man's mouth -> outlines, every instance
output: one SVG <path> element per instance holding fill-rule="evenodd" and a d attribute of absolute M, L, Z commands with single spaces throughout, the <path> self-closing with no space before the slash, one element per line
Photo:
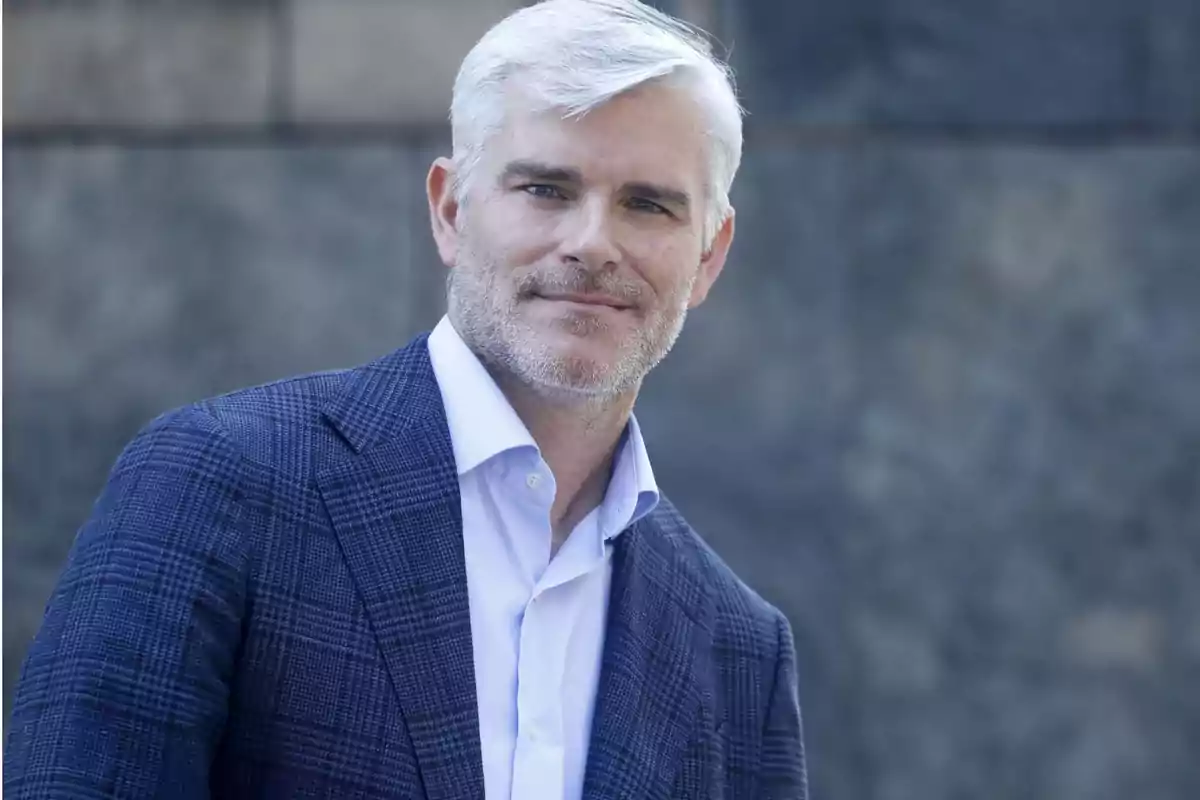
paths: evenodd
<path fill-rule="evenodd" d="M 556 302 L 595 307 L 605 307 L 617 310 L 629 310 L 633 305 L 626 301 L 608 295 L 592 293 L 539 293 L 532 295 L 539 299 Z"/>

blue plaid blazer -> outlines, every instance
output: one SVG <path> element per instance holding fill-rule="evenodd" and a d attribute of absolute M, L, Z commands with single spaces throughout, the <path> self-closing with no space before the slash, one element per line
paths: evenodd
<path fill-rule="evenodd" d="M 312 375 L 245 390 L 169 413 L 149 424 L 124 450 L 76 542 L 24 664 L 13 702 L 3 772 L 4 798 L 483 798 L 483 781 L 457 475 L 441 400 L 423 336 L 395 353 L 358 369 Z M 665 501 L 616 540 L 609 615 L 584 792 L 585 798 L 803 798 L 807 795 L 793 645 L 786 618 L 744 586 Z"/>

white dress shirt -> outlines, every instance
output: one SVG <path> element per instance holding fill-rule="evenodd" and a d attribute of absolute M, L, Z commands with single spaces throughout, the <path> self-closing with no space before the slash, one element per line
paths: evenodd
<path fill-rule="evenodd" d="M 447 318 L 443 318 L 428 338 L 429 353 L 443 399 L 460 484 L 465 555 L 486 798 L 490 800 L 574 800 L 581 797 L 602 654 L 611 576 L 611 540 L 657 505 L 659 495 L 638 425 L 632 415 L 614 461 L 613 473 L 603 501 L 578 524 L 551 560 L 551 507 L 555 494 L 555 480 L 527 429 L 474 353 L 466 346 Z"/>

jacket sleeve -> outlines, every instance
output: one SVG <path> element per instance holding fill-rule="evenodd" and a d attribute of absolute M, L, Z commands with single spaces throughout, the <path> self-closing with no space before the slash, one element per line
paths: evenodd
<path fill-rule="evenodd" d="M 214 418 L 197 407 L 162 416 L 137 435 L 121 454 L 89 518 L 78 533 L 39 630 L 30 647 L 15 690 L 4 758 L 4 798 L 208 798 L 208 771 L 224 723 L 230 681 L 240 637 L 248 562 L 240 456 Z"/>
<path fill-rule="evenodd" d="M 761 781 L 759 795 L 762 800 L 806 800 L 808 796 L 806 768 L 793 636 L 788 620 L 777 611 L 778 646 L 773 686 L 770 695 L 762 744 Z"/>

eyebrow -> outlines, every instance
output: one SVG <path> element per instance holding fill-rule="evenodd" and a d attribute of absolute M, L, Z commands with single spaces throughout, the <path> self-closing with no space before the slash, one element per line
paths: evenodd
<path fill-rule="evenodd" d="M 679 190 L 643 182 L 629 183 L 624 187 L 626 192 L 635 196 L 663 204 L 674 206 L 685 211 L 690 208 L 690 197 L 686 192 Z"/>
<path fill-rule="evenodd" d="M 515 179 L 524 179 L 546 181 L 560 183 L 582 183 L 582 177 L 579 171 L 570 168 L 558 167 L 530 160 L 516 160 L 508 163 L 501 174 L 501 180 L 505 182 Z"/>
<path fill-rule="evenodd" d="M 583 182 L 581 173 L 575 169 L 547 164 L 530 160 L 516 160 L 507 164 L 501 174 L 501 181 L 506 182 L 517 179 L 541 181 L 568 184 L 579 184 Z M 625 184 L 622 188 L 624 193 L 685 210 L 690 209 L 691 199 L 688 193 L 681 190 L 646 182 L 633 182 Z"/>

